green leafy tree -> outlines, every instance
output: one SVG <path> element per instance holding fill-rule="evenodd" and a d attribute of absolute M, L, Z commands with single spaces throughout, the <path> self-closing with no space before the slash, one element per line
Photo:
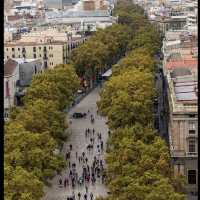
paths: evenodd
<path fill-rule="evenodd" d="M 24 129 L 24 127 L 16 122 L 15 123 L 11 123 L 5 127 L 5 145 L 4 149 L 5 153 L 5 159 L 8 163 L 14 167 L 20 166 L 33 173 L 42 180 L 44 181 L 48 178 L 52 177 L 55 173 L 55 170 L 59 170 L 65 166 L 64 160 L 59 156 L 52 154 L 57 146 L 55 141 L 47 132 L 41 133 L 33 133 Z M 49 173 L 51 170 L 51 174 Z"/>
<path fill-rule="evenodd" d="M 16 119 L 19 123 L 23 125 L 26 130 L 33 132 L 40 133 L 47 132 L 60 144 L 64 138 L 63 139 L 64 135 L 63 136 L 64 131 L 67 127 L 65 123 L 65 116 L 63 112 L 58 111 L 54 102 L 55 101 L 45 101 L 41 99 L 38 99 L 33 102 L 29 102 L 29 104 L 26 104 L 21 110 L 21 112 L 17 115 Z"/>
<path fill-rule="evenodd" d="M 133 70 L 128 70 L 121 74 L 117 76 L 112 77 L 106 84 L 100 95 L 101 99 L 98 103 L 97 101 L 98 108 L 102 114 L 108 116 L 108 124 L 111 129 L 121 127 L 130 126 L 139 121 L 142 124 L 148 124 L 152 119 L 152 99 L 154 94 L 153 85 L 153 77 L 150 73 L 136 69 L 131 69 Z"/>
<path fill-rule="evenodd" d="M 112 69 L 113 69 L 113 75 L 118 75 L 122 70 L 126 69 L 137 68 L 141 70 L 148 70 L 153 73 L 155 70 L 156 63 L 155 61 L 150 54 L 148 50 L 149 49 L 143 48 L 137 48 L 136 50 L 132 51 L 125 57 L 118 62 L 118 64 L 114 65 Z"/>
<path fill-rule="evenodd" d="M 21 167 L 18 167 L 14 168 L 11 166 L 7 164 L 5 164 L 4 169 L 4 198 L 7 200 L 36 200 L 40 199 L 43 195 L 43 183 L 31 172 L 29 172 Z"/>

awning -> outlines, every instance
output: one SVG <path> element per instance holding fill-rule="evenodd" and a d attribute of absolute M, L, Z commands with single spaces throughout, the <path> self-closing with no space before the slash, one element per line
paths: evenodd
<path fill-rule="evenodd" d="M 102 76 L 103 77 L 110 77 L 112 74 L 112 69 L 110 69 L 106 71 Z"/>

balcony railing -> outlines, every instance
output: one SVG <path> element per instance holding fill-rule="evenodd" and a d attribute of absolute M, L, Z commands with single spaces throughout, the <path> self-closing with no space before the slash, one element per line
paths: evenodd
<path fill-rule="evenodd" d="M 198 152 L 186 152 L 186 156 L 189 157 L 197 157 L 198 156 Z"/>
<path fill-rule="evenodd" d="M 181 158 L 186 157 L 198 157 L 198 152 L 186 152 L 183 150 L 171 150 L 171 154 L 170 152 L 171 156 L 171 157 L 176 158 L 183 157 Z"/>

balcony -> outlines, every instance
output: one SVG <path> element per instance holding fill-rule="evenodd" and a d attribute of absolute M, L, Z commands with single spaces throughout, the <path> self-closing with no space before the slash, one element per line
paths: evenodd
<path fill-rule="evenodd" d="M 178 157 L 176 158 L 181 157 L 185 157 L 186 155 L 184 150 L 175 150 L 171 149 L 171 153 L 170 151 L 171 157 L 175 158 Z"/>
<path fill-rule="evenodd" d="M 188 139 L 193 138 L 199 139 L 198 138 L 198 134 L 196 133 L 194 134 L 187 134 L 186 138 Z"/>
<path fill-rule="evenodd" d="M 198 152 L 186 152 L 183 150 L 171 150 L 171 154 L 170 152 L 172 158 L 184 158 L 191 157 L 195 158 L 198 157 Z"/>
<path fill-rule="evenodd" d="M 186 152 L 186 157 L 198 157 L 198 152 Z"/>
<path fill-rule="evenodd" d="M 44 60 L 48 60 L 48 57 L 46 56 L 43 57 Z"/>

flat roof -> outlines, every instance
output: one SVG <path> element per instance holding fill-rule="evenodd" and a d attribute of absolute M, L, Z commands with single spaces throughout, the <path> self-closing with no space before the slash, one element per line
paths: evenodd
<path fill-rule="evenodd" d="M 176 97 L 178 101 L 196 101 L 197 100 L 197 96 L 196 96 L 195 92 L 188 92 L 186 93 L 179 93 L 177 94 L 176 92 Z"/>
<path fill-rule="evenodd" d="M 197 96 L 197 82 L 196 78 L 192 75 L 189 75 L 185 76 L 179 76 L 174 79 L 173 78 L 174 86 L 174 90 L 177 102 L 178 101 L 183 101 L 187 103 L 193 101 L 193 102 L 197 101 L 198 97 Z"/>

